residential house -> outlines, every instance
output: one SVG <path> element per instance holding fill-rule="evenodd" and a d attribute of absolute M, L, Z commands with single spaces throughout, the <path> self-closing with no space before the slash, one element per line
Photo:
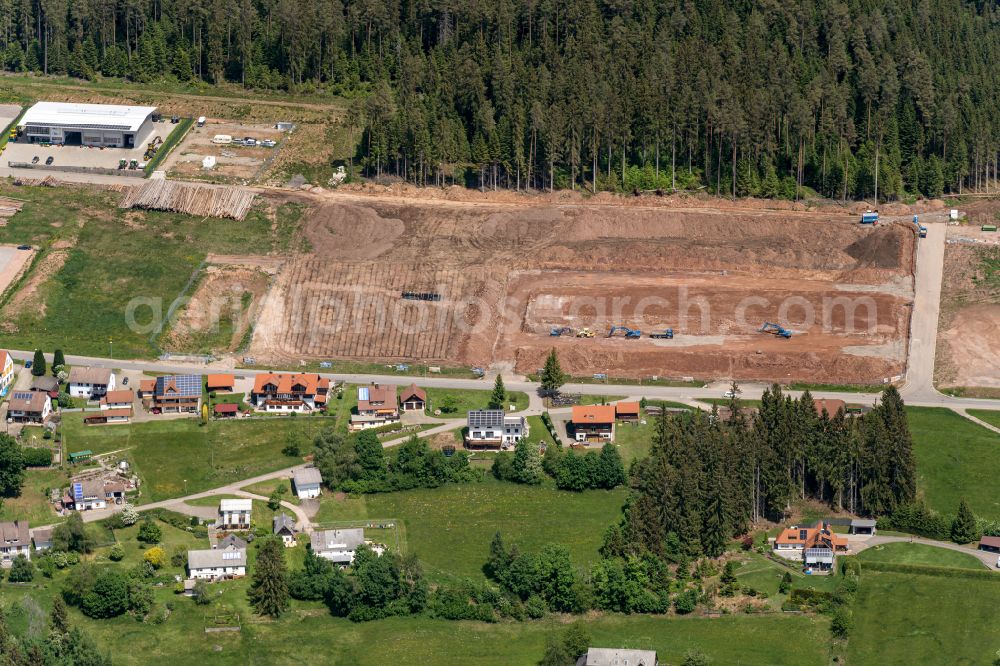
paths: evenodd
<path fill-rule="evenodd" d="M 313 552 L 318 556 L 340 565 L 345 566 L 352 564 L 356 549 L 365 543 L 363 528 L 352 528 L 350 529 L 328 530 L 320 530 L 313 532 L 310 538 L 310 546 Z"/>
<path fill-rule="evenodd" d="M 610 442 L 614 440 L 615 415 L 615 407 L 611 405 L 591 405 L 589 406 L 573 406 L 570 424 L 573 433 L 573 437 L 576 442 Z"/>
<path fill-rule="evenodd" d="M 107 392 L 101 400 L 99 412 L 88 413 L 84 414 L 84 422 L 91 425 L 100 424 L 116 424 L 129 423 L 132 417 L 133 393 L 131 389 L 120 389 Z"/>
<path fill-rule="evenodd" d="M 15 377 L 13 359 L 9 353 L 4 350 L 0 350 L 0 396 L 6 395 L 8 391 L 13 385 Z"/>
<path fill-rule="evenodd" d="M 350 425 L 350 429 L 356 431 L 398 422 L 400 417 L 396 395 L 396 385 L 382 386 L 376 383 L 371 385 L 358 388 L 358 401 L 357 414 L 352 414 Z"/>
<path fill-rule="evenodd" d="M 311 373 L 290 374 L 284 373 L 266 373 L 257 375 L 251 394 L 250 401 L 258 411 L 277 413 L 305 412 L 326 409 L 330 385 L 329 379 L 321 377 L 317 374 Z"/>
<path fill-rule="evenodd" d="M 57 397 L 59 388 L 59 382 L 57 378 L 46 375 L 44 376 L 32 377 L 30 388 L 31 391 L 36 391 L 50 394 L 50 397 Z"/>
<path fill-rule="evenodd" d="M 247 553 L 245 548 L 227 548 L 223 549 L 193 550 L 188 551 L 188 569 L 190 577 L 194 579 L 214 580 L 241 577 L 246 575 L 247 563 Z"/>
<path fill-rule="evenodd" d="M 873 535 L 876 533 L 877 521 L 872 519 L 851 519 L 849 527 L 849 533 L 855 535 Z"/>
<path fill-rule="evenodd" d="M 108 504 L 123 504 L 126 498 L 127 487 L 125 483 L 118 481 L 104 482 L 104 489 L 105 499 Z"/>
<path fill-rule="evenodd" d="M 62 500 L 64 508 L 68 510 L 84 511 L 107 508 L 107 498 L 103 481 L 99 479 L 72 479 L 69 488 Z"/>
<path fill-rule="evenodd" d="M 979 550 L 996 553 L 1000 553 L 1000 537 L 996 536 L 983 536 L 978 545 Z"/>
<path fill-rule="evenodd" d="M 23 520 L 16 520 L 12 522 L 0 522 L 0 562 L 7 564 L 20 554 L 29 559 L 31 542 L 28 522 Z"/>
<path fill-rule="evenodd" d="M 522 416 L 509 416 L 501 409 L 487 409 L 485 410 L 469 410 L 467 417 L 467 433 L 465 439 L 466 447 L 471 449 L 506 448 L 513 446 L 527 436 L 529 431 L 526 419 Z"/>
<path fill-rule="evenodd" d="M 235 376 L 232 374 L 208 374 L 206 380 L 206 387 L 208 392 L 214 392 L 229 393 L 233 392 L 235 384 Z"/>
<path fill-rule="evenodd" d="M 223 538 L 219 540 L 213 548 L 220 549 L 243 549 L 247 548 L 248 542 L 232 532 Z"/>
<path fill-rule="evenodd" d="M 423 411 L 426 406 L 427 399 L 425 391 L 414 384 L 411 384 L 402 391 L 399 398 L 400 406 L 403 411 Z"/>
<path fill-rule="evenodd" d="M 640 419 L 640 402 L 618 402 L 615 406 L 615 416 L 618 421 L 637 423 Z"/>
<path fill-rule="evenodd" d="M 308 467 L 295 470 L 292 478 L 295 492 L 299 499 L 307 499 L 319 497 L 321 493 L 321 488 L 322 478 L 318 469 L 314 467 Z"/>
<path fill-rule="evenodd" d="M 214 405 L 213 410 L 214 416 L 217 418 L 235 418 L 239 413 L 239 405 L 231 403 L 227 403 L 225 404 L 218 404 Z"/>
<path fill-rule="evenodd" d="M 53 545 L 52 538 L 52 528 L 39 528 L 31 531 L 31 536 L 35 551 L 40 552 L 51 549 Z"/>
<path fill-rule="evenodd" d="M 581 656 L 577 659 L 576 666 L 659 666 L 656 651 L 612 648 L 595 648 L 591 647 L 586 654 Z"/>
<path fill-rule="evenodd" d="M 245 530 L 250 529 L 252 512 L 252 499 L 222 499 L 220 502 L 219 515 L 220 517 L 217 523 L 217 528 L 225 530 Z"/>
<path fill-rule="evenodd" d="M 806 566 L 826 570 L 832 569 L 837 554 L 845 553 L 850 549 L 847 537 L 833 532 L 827 523 L 821 521 L 812 526 L 793 526 L 782 531 L 775 540 L 774 549 L 776 553 L 786 558 L 802 559 Z"/>
<path fill-rule="evenodd" d="M 42 424 L 48 419 L 52 411 L 52 404 L 50 396 L 46 393 L 37 392 L 13 391 L 8 401 L 8 418 L 14 422 L 23 423 L 33 423 Z"/>
<path fill-rule="evenodd" d="M 296 536 L 295 521 L 286 514 L 282 512 L 273 516 L 273 535 L 281 538 L 286 548 L 296 546 Z"/>
<path fill-rule="evenodd" d="M 97 399 L 103 396 L 108 392 L 115 389 L 115 375 L 110 369 L 91 367 L 72 367 L 68 379 L 68 392 L 71 396 L 92 399 Z"/>
<path fill-rule="evenodd" d="M 156 377 L 154 388 L 148 399 L 144 396 L 144 401 L 154 412 L 171 413 L 197 413 L 200 407 L 202 392 L 202 381 L 199 375 L 170 375 Z"/>

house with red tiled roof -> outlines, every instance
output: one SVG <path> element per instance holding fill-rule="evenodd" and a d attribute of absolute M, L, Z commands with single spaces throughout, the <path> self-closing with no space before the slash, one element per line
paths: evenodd
<path fill-rule="evenodd" d="M 358 388 L 358 405 L 356 414 L 352 414 L 350 428 L 356 431 L 398 422 L 400 418 L 397 400 L 396 385 L 380 385 L 376 383 Z"/>
<path fill-rule="evenodd" d="M 400 406 L 403 411 L 423 411 L 426 406 L 427 397 L 425 391 L 414 384 L 412 384 L 401 391 L 399 398 L 399 402 Z"/>
<path fill-rule="evenodd" d="M 821 415 L 825 411 L 830 418 L 836 415 L 839 410 L 846 410 L 846 402 L 838 399 L 813 399 L 814 405 L 817 415 Z"/>
<path fill-rule="evenodd" d="M 280 413 L 305 412 L 326 409 L 330 385 L 330 380 L 313 373 L 264 373 L 256 376 L 254 386 L 251 393 L 250 401 L 257 411 Z"/>
<path fill-rule="evenodd" d="M 614 405 L 590 405 L 586 406 L 573 406 L 570 424 L 574 440 L 578 442 L 610 442 L 614 440 L 614 429 L 616 417 L 616 410 Z"/>
<path fill-rule="evenodd" d="M 640 419 L 640 402 L 619 402 L 615 404 L 615 411 L 617 421 L 636 422 Z"/>
<path fill-rule="evenodd" d="M 129 423 L 133 413 L 133 394 L 131 389 L 120 389 L 107 392 L 100 402 L 101 411 L 84 414 L 84 420 L 88 425 L 115 424 Z"/>
<path fill-rule="evenodd" d="M 207 374 L 206 387 L 208 392 L 233 392 L 235 384 L 235 376 L 232 374 Z"/>
<path fill-rule="evenodd" d="M 793 526 L 785 529 L 775 538 L 774 547 L 776 553 L 786 558 L 790 556 L 796 559 L 800 557 L 806 566 L 827 570 L 832 568 L 836 555 L 848 552 L 849 548 L 849 542 L 846 536 L 834 533 L 828 523 L 821 521 L 812 526 Z"/>

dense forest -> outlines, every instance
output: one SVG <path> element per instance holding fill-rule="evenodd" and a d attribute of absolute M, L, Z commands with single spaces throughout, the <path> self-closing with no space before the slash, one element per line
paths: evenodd
<path fill-rule="evenodd" d="M 612 537 L 613 551 L 639 549 L 659 554 L 671 539 L 678 540 L 691 555 L 720 556 L 731 538 L 744 532 L 758 519 L 782 520 L 793 499 L 815 499 L 857 515 L 884 516 L 914 501 L 916 489 L 912 442 L 903 403 L 895 387 L 886 388 L 878 405 L 863 416 L 847 417 L 841 409 L 836 414 L 818 413 L 808 392 L 798 399 L 784 396 L 776 385 L 764 393 L 760 408 L 753 416 L 742 410 L 737 399 L 731 403 L 731 416 L 725 421 L 698 413 L 692 416 L 663 416 L 658 420 L 650 456 L 634 465 L 631 482 L 633 489 L 621 528 Z"/>
<path fill-rule="evenodd" d="M 496 0 L 492 2 L 429 0 L 0 0 L 0 65 L 9 70 L 151 81 L 166 78 L 238 83 L 250 88 L 333 93 L 354 99 L 347 121 L 361 138 L 358 157 L 367 176 L 401 176 L 420 184 L 460 180 L 483 187 L 634 189 L 702 188 L 716 194 L 795 198 L 812 190 L 829 197 L 891 198 L 988 188 L 997 171 L 1000 38 L 1000 8 L 982 0 L 888 0 L 876 3 L 853 0 L 659 0 Z"/>

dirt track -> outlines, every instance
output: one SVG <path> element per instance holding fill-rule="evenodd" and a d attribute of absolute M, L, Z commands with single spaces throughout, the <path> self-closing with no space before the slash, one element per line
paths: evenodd
<path fill-rule="evenodd" d="M 904 366 L 912 280 L 915 235 L 911 225 L 891 224 L 864 229 L 842 208 L 812 213 L 793 203 L 771 211 L 754 202 L 708 207 L 700 200 L 677 201 L 672 208 L 665 200 L 619 199 L 620 203 L 537 200 L 501 195 L 498 201 L 455 201 L 349 193 L 307 197 L 314 207 L 303 228 L 312 252 L 288 261 L 265 302 L 250 351 L 256 358 L 276 361 L 326 357 L 374 360 L 409 360 L 476 365 L 513 364 L 520 372 L 532 372 L 553 345 L 559 349 L 565 370 L 577 374 L 605 372 L 626 377 L 681 376 L 871 382 L 900 373 Z M 549 328 L 562 325 L 595 329 L 595 339 L 551 338 Z M 778 321 L 795 331 L 790 341 L 756 332 L 764 321 Z M 604 338 L 612 323 L 644 330 L 640 340 Z M 440 300 L 427 302 L 401 299 L 403 290 L 440 294 Z M 647 333 L 671 327 L 678 333 L 673 341 L 649 339 Z"/>

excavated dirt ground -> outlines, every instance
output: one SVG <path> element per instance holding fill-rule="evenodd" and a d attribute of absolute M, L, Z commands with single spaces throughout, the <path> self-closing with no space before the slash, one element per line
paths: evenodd
<path fill-rule="evenodd" d="M 984 260 L 1000 261 L 1000 233 L 982 232 L 979 227 L 985 223 L 996 223 L 996 214 L 1000 207 L 1000 201 L 974 201 L 960 209 L 967 214 L 971 224 L 949 228 L 945 256 L 935 373 L 935 380 L 941 388 L 958 387 L 996 389 L 1000 387 L 1000 310 L 1000 288 L 986 278 Z"/>
<path fill-rule="evenodd" d="M 464 200 L 425 199 L 407 192 L 293 195 L 313 206 L 303 227 L 311 252 L 289 259 L 264 303 L 249 352 L 257 358 L 275 362 L 311 358 L 345 358 L 378 361 L 407 360 L 470 365 L 513 364 L 519 372 L 534 372 L 552 347 L 558 348 L 564 369 L 576 375 L 603 372 L 622 377 L 684 377 L 872 383 L 903 371 L 910 308 L 915 234 L 908 223 L 861 228 L 853 211 L 833 206 L 817 212 L 792 203 L 768 210 L 760 202 L 707 204 L 701 200 L 632 199 L 579 201 L 500 196 L 495 201 L 473 195 Z M 594 339 L 550 338 L 549 329 L 562 325 L 595 329 Z M 789 341 L 756 331 L 764 321 L 777 321 L 796 332 Z M 612 323 L 643 330 L 642 339 L 605 338 Z M 438 293 L 442 300 L 430 302 L 402 300 L 401 291 Z M 647 334 L 671 326 L 677 334 L 673 341 L 650 339 Z"/>

